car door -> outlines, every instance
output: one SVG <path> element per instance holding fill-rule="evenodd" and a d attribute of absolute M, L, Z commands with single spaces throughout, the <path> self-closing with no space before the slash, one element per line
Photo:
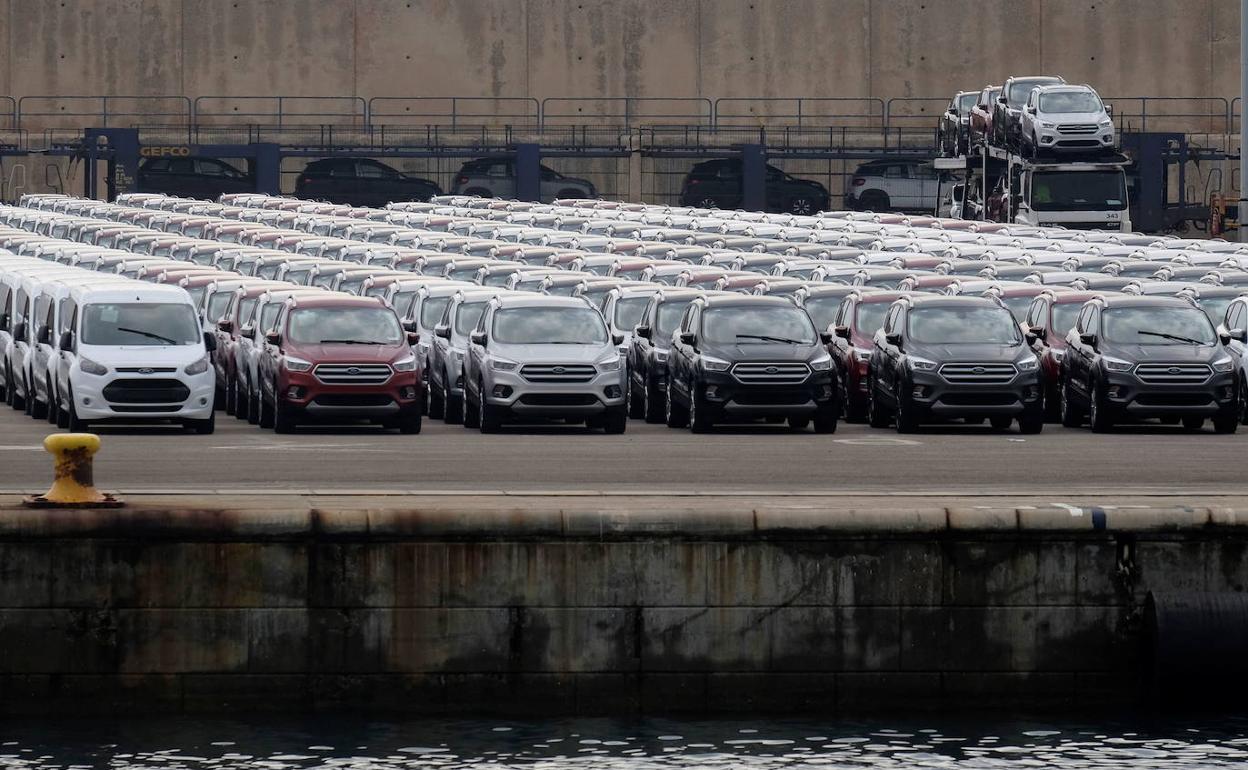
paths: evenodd
<path fill-rule="evenodd" d="M 834 333 L 831 342 L 828 347 L 837 370 L 838 382 L 843 384 L 848 381 L 848 374 L 849 342 L 835 332 L 843 327 L 848 327 L 848 320 L 853 317 L 854 302 L 852 298 L 846 297 L 840 304 L 832 324 Z"/>
<path fill-rule="evenodd" d="M 1086 400 L 1088 396 L 1087 382 L 1094 352 L 1091 347 L 1083 343 L 1080 335 L 1091 332 L 1094 307 L 1089 304 L 1081 310 L 1074 328 L 1068 337 L 1068 346 L 1065 358 L 1065 367 L 1066 381 L 1071 385 L 1072 389 L 1081 399 Z"/>
<path fill-rule="evenodd" d="M 1242 301 L 1233 301 L 1228 307 L 1220 332 L 1229 332 L 1235 330 L 1242 330 L 1246 328 L 1246 320 L 1248 313 L 1247 307 Z M 1248 346 L 1239 340 L 1231 339 L 1229 344 L 1230 348 L 1236 356 L 1242 360 L 1248 350 Z"/>
<path fill-rule="evenodd" d="M 689 385 L 695 353 L 693 345 L 686 344 L 682 338 L 684 334 L 691 332 L 695 329 L 695 306 L 691 304 L 685 311 L 682 316 L 678 331 L 674 336 L 668 356 L 670 373 L 668 388 L 673 389 L 681 396 L 682 400 L 687 399 L 690 392 Z"/>
<path fill-rule="evenodd" d="M 900 333 L 904 324 L 905 315 L 901 305 L 892 305 L 886 317 L 885 322 L 876 339 L 875 351 L 876 363 L 875 367 L 877 388 L 886 394 L 891 402 L 895 403 L 897 395 L 894 385 L 896 380 L 901 353 L 900 349 L 887 341 L 887 337 L 895 333 Z"/>

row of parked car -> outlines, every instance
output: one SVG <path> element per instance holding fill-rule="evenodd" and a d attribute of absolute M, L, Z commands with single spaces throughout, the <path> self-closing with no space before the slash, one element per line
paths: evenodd
<path fill-rule="evenodd" d="M 940 152 L 947 157 L 970 154 L 975 148 L 988 145 L 1033 157 L 1044 155 L 1102 154 L 1115 148 L 1116 138 L 1112 107 L 1104 103 L 1095 89 L 1088 85 L 1068 84 L 1063 78 L 1055 76 L 1010 77 L 1002 86 L 989 85 L 975 91 L 961 91 L 954 95 L 939 122 L 937 143 Z"/>
<path fill-rule="evenodd" d="M 366 417 L 396 424 L 387 409 L 423 404 L 429 416 L 490 431 L 510 421 L 559 417 L 617 432 L 632 417 L 704 430 L 722 421 L 768 419 L 830 432 L 840 417 L 910 430 L 920 423 L 962 418 L 1038 431 L 1046 418 L 1103 429 L 1117 422 L 1151 416 L 1232 431 L 1243 416 L 1242 349 L 1248 257 L 1239 244 L 849 212 L 805 216 L 683 209 L 578 200 L 545 205 L 455 196 L 376 209 L 334 206 L 279 197 L 240 195 L 216 203 L 132 195 L 117 204 L 38 195 L 0 213 L 0 221 L 23 232 L 0 237 L 0 246 L 20 255 L 181 285 L 218 341 L 213 361 L 222 407 L 257 422 Z M 390 311 L 395 325 L 324 329 L 312 344 L 289 323 L 299 303 L 325 301 L 331 291 Z M 390 372 L 411 366 L 414 393 L 387 395 L 363 352 L 394 341 Z M 288 292 L 285 322 L 257 307 L 269 291 Z M 324 365 L 349 375 L 326 392 Z M 248 355 L 273 364 L 252 368 Z"/>

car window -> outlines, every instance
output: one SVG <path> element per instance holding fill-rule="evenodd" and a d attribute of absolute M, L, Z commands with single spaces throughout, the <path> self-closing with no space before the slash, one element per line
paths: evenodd
<path fill-rule="evenodd" d="M 355 164 L 351 162 L 341 162 L 330 165 L 328 169 L 328 175 L 332 178 L 354 178 L 356 175 L 355 168 Z"/>
<path fill-rule="evenodd" d="M 1230 305 L 1227 315 L 1226 324 L 1227 329 L 1234 329 L 1243 328 L 1243 318 L 1244 314 L 1243 307 L 1243 303 L 1235 302 Z"/>
<path fill-rule="evenodd" d="M 904 178 L 906 175 L 906 170 L 904 166 L 898 165 L 891 165 L 884 168 L 883 172 L 883 176 L 887 178 Z"/>
<path fill-rule="evenodd" d="M 1043 300 L 1038 298 L 1033 300 L 1028 310 L 1025 322 L 1028 328 L 1042 325 L 1040 320 L 1043 304 Z"/>
<path fill-rule="evenodd" d="M 1088 318 L 1088 322 L 1087 331 L 1094 334 L 1098 333 L 1100 326 L 1100 312 L 1098 308 L 1093 307 Z"/>
<path fill-rule="evenodd" d="M 717 176 L 722 179 L 735 179 L 741 177 L 742 174 L 740 166 L 733 164 L 724 164 L 717 170 Z"/>
<path fill-rule="evenodd" d="M 168 173 L 170 164 L 169 159 L 154 159 L 150 160 L 144 165 L 143 170 L 147 172 L 156 173 Z"/>
<path fill-rule="evenodd" d="M 1076 328 L 1079 333 L 1085 333 L 1088 328 L 1088 323 L 1091 313 L 1091 306 L 1084 306 L 1080 312 L 1076 324 Z"/>
<path fill-rule="evenodd" d="M 358 177 L 366 179 L 392 179 L 398 177 L 398 173 L 394 170 L 379 164 L 369 163 L 361 163 L 358 167 Z"/>
<path fill-rule="evenodd" d="M 188 158 L 170 159 L 168 173 L 177 174 L 190 174 L 194 173 L 194 164 L 192 160 Z"/>

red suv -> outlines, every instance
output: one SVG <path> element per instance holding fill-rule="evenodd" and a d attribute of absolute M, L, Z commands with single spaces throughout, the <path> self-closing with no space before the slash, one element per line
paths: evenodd
<path fill-rule="evenodd" d="M 1060 403 L 1058 387 L 1062 361 L 1067 352 L 1066 338 L 1085 303 L 1104 294 L 1099 292 L 1052 290 L 1056 287 L 1047 287 L 1048 291 L 1041 292 L 1032 300 L 1022 324 L 1027 334 L 1027 338 L 1039 360 L 1044 393 L 1045 419 L 1055 423 L 1060 417 Z"/>
<path fill-rule="evenodd" d="M 828 348 L 838 375 L 836 380 L 841 388 L 840 399 L 847 422 L 861 422 L 866 419 L 869 399 L 868 366 L 874 348 L 873 337 L 882 325 L 886 314 L 894 301 L 909 294 L 895 291 L 864 291 L 849 294 L 842 302 L 833 322 L 834 336 Z"/>
<path fill-rule="evenodd" d="M 292 432 L 299 422 L 370 420 L 408 434 L 420 433 L 424 383 L 413 348 L 420 336 L 401 324 L 395 313 L 379 298 L 336 294 L 323 297 L 294 296 L 286 300 L 266 338 L 266 349 L 259 362 L 260 425 L 284 433 Z"/>

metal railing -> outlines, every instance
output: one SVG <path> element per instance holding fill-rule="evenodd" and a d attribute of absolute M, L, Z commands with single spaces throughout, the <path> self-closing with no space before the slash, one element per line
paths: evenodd
<path fill-rule="evenodd" d="M 17 102 L 13 97 L 7 96 L 0 96 L 0 129 L 11 131 L 17 130 L 19 126 L 18 121 Z"/>
<path fill-rule="evenodd" d="M 493 125 L 541 125 L 541 106 L 537 98 L 431 97 L 373 97 L 367 103 L 368 121 L 370 125 L 447 125 L 451 127 Z"/>
<path fill-rule="evenodd" d="M 1103 97 L 1104 102 L 1113 107 L 1115 125 L 1121 130 L 1129 131 L 1227 133 L 1232 132 L 1234 102 L 1222 97 L 1180 97 L 1127 96 L 1123 97 Z"/>
<path fill-rule="evenodd" d="M 124 127 L 146 122 L 189 125 L 194 120 L 190 97 L 180 96 L 59 96 L 32 95 L 21 97 L 16 104 L 15 119 L 16 127 L 30 129 L 100 127 Z"/>
<path fill-rule="evenodd" d="M 883 126 L 886 121 L 885 103 L 882 99 L 866 97 L 793 98 L 775 97 L 762 98 L 735 97 L 715 99 L 714 104 L 714 126 L 750 125 L 794 125 L 798 127 L 835 125 L 842 126 Z"/>
<path fill-rule="evenodd" d="M 551 97 L 541 101 L 541 123 L 542 127 L 574 125 L 606 125 L 632 127 L 655 125 L 711 125 L 714 119 L 714 108 L 710 99 L 701 97 L 679 98 L 642 98 L 624 97 L 602 98 L 565 98 Z"/>
<path fill-rule="evenodd" d="M 885 108 L 885 125 L 891 128 L 905 126 L 928 128 L 935 127 L 949 104 L 949 98 L 933 97 L 895 97 L 887 100 Z"/>
<path fill-rule="evenodd" d="M 363 97 L 239 96 L 208 96 L 195 97 L 193 105 L 196 124 L 213 123 L 249 123 L 280 126 L 297 125 L 341 125 L 364 126 L 368 123 L 367 103 Z"/>

